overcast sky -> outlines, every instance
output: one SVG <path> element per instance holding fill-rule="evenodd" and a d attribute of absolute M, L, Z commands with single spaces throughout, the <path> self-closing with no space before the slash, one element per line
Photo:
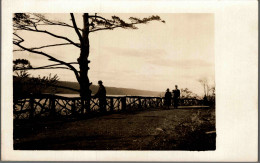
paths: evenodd
<path fill-rule="evenodd" d="M 214 82 L 215 77 L 214 64 L 214 14 L 158 14 L 166 23 L 156 21 L 141 25 L 136 26 L 140 29 L 134 30 L 119 29 L 95 32 L 90 34 L 90 55 L 89 59 L 91 59 L 89 75 L 90 81 L 97 85 L 97 80 L 102 80 L 105 86 L 121 87 L 157 91 L 164 91 L 168 88 L 173 89 L 176 83 L 180 88 L 188 88 L 199 95 L 203 95 L 203 88 L 197 79 L 206 78 L 211 86 Z M 23 45 L 29 47 L 35 47 L 49 44 L 60 43 L 64 43 L 63 40 L 56 39 L 44 34 L 25 32 L 18 33 L 26 40 Z M 58 47 L 45 49 L 43 50 L 56 57 L 69 62 L 75 62 L 79 55 L 79 49 L 73 46 L 62 46 Z M 14 52 L 14 59 L 21 58 L 28 59 L 34 67 L 50 64 L 52 63 L 45 57 L 35 54 L 26 52 Z M 68 70 L 34 70 L 29 72 L 35 76 L 53 74 L 57 74 L 61 80 L 70 81 L 76 81 L 74 74 Z M 67 36 L 72 40 L 79 42 L 78 38 L 74 30 L 69 28 L 51 26 L 45 28 L 54 33 Z M 45 14 L 48 18 L 62 21 L 71 24 L 69 14 Z M 99 14 L 108 18 L 113 15 L 117 15 L 125 20 L 132 16 L 141 18 L 149 16 L 154 14 Z M 75 14 L 76 20 L 79 28 L 83 26 L 82 14 Z"/>

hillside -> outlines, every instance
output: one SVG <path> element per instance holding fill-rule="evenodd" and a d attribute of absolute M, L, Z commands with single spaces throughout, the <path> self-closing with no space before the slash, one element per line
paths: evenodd
<path fill-rule="evenodd" d="M 161 92 L 152 91 L 142 90 L 126 88 L 108 87 L 106 87 L 107 94 L 110 95 L 138 95 L 155 96 L 160 96 Z M 60 86 L 67 87 L 75 89 L 79 89 L 79 84 L 75 82 L 59 81 L 58 84 Z M 56 93 L 67 94 L 77 94 L 77 92 L 75 91 L 62 88 L 57 88 Z M 97 92 L 98 88 L 98 86 L 96 85 L 91 85 L 90 90 L 91 88 L 92 94 L 95 94 Z M 50 93 L 48 90 L 51 90 L 49 89 L 45 91 L 45 93 Z"/>
<path fill-rule="evenodd" d="M 79 84 L 76 82 L 62 81 L 58 81 L 56 85 L 59 87 L 52 87 L 54 86 L 46 87 L 42 87 L 40 82 L 36 79 L 32 78 L 26 78 L 22 79 L 18 77 L 14 76 L 14 94 L 16 95 L 20 94 L 24 94 L 24 92 L 30 93 L 34 92 L 38 92 L 35 90 L 41 90 L 40 92 L 44 93 L 65 94 L 78 94 L 80 93 L 74 90 L 79 90 Z M 152 91 L 142 90 L 127 88 L 107 87 L 106 86 L 107 95 L 122 95 L 143 96 L 160 96 L 161 92 Z M 91 88 L 92 94 L 96 93 L 98 89 L 98 85 L 91 85 L 90 90 Z M 65 87 L 69 88 L 73 88 L 71 89 L 65 89 Z"/>

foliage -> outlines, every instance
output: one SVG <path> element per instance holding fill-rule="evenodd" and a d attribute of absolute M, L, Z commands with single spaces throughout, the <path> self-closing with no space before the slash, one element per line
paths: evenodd
<path fill-rule="evenodd" d="M 41 94 L 48 88 L 54 89 L 53 90 L 54 92 L 56 88 L 52 86 L 56 84 L 58 80 L 58 76 L 56 75 L 52 76 L 50 73 L 49 76 L 42 76 L 44 77 L 39 76 L 35 78 L 36 77 L 20 77 L 14 76 L 13 83 L 13 87 L 14 97 L 17 97 L 28 94 Z"/>
<path fill-rule="evenodd" d="M 208 80 L 205 78 L 197 80 L 200 82 L 203 87 L 204 91 L 204 103 L 206 103 L 206 104 L 211 106 L 215 106 L 215 85 L 210 86 Z"/>
<path fill-rule="evenodd" d="M 20 96 L 26 94 L 38 94 L 42 93 L 45 89 L 51 86 L 56 84 L 58 81 L 59 80 L 57 75 L 52 76 L 50 73 L 49 76 L 42 76 L 44 77 L 39 76 L 35 78 L 36 77 L 29 77 L 32 76 L 28 73 L 28 69 L 32 69 L 33 68 L 28 60 L 24 59 L 17 59 L 13 61 L 13 70 L 15 75 L 13 81 L 14 97 Z"/>
<path fill-rule="evenodd" d="M 192 116 L 187 118 L 188 119 L 184 119 L 182 123 L 178 125 L 175 129 L 176 133 L 179 135 L 180 139 L 180 144 L 178 145 L 180 149 L 185 150 L 215 150 L 216 148 L 216 141 L 215 114 L 215 109 L 210 109 L 205 112 L 198 111 L 197 113 L 192 114 Z"/>
<path fill-rule="evenodd" d="M 19 77 L 25 78 L 23 77 L 29 77 L 29 75 L 27 69 L 32 68 L 32 67 L 29 61 L 25 59 L 17 59 L 13 61 L 13 70 L 16 76 L 17 75 Z"/>
<path fill-rule="evenodd" d="M 216 138 L 215 115 L 215 111 L 214 107 L 209 109 L 198 109 L 190 110 L 182 114 L 186 115 L 180 115 L 180 109 L 178 114 L 176 111 L 175 120 L 170 123 L 170 127 L 166 122 L 165 126 L 162 126 L 162 130 L 155 138 L 148 146 L 147 149 L 152 150 L 189 150 L 193 151 L 216 150 Z"/>
<path fill-rule="evenodd" d="M 197 94 L 194 93 L 187 88 L 182 89 L 184 88 L 181 89 L 181 94 L 180 98 L 194 98 L 198 99 L 199 98 Z"/>
<path fill-rule="evenodd" d="M 131 17 L 129 18 L 130 22 L 127 22 L 121 19 L 120 17 L 116 16 L 112 16 L 111 19 L 96 19 L 99 17 L 95 16 L 90 18 L 91 22 L 91 27 L 90 32 L 93 32 L 99 30 L 103 28 L 112 29 L 120 27 L 126 29 L 137 29 L 139 28 L 135 25 L 138 24 L 146 24 L 150 22 L 150 21 L 154 21 L 154 20 L 163 22 L 164 23 L 166 22 L 163 20 L 158 16 L 153 15 L 147 18 L 139 19 L 140 18 Z"/>
<path fill-rule="evenodd" d="M 207 98 L 208 101 L 210 106 L 215 106 L 215 86 L 212 86 L 208 95 Z"/>

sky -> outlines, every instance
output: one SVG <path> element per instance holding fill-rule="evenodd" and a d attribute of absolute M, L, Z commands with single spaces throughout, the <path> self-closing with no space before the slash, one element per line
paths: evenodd
<path fill-rule="evenodd" d="M 167 88 L 174 89 L 175 84 L 182 88 L 188 88 L 195 93 L 201 96 L 203 95 L 203 86 L 197 81 L 200 79 L 207 79 L 210 85 L 214 85 L 215 75 L 214 38 L 214 14 L 198 14 L 179 13 L 177 14 L 158 14 L 165 23 L 154 21 L 147 24 L 137 25 L 138 29 L 119 29 L 99 31 L 90 34 L 90 53 L 89 60 L 91 61 L 89 75 L 90 81 L 97 85 L 97 80 L 102 80 L 105 86 L 121 87 L 164 92 Z M 65 43 L 65 41 L 43 34 L 19 31 L 18 33 L 25 39 L 24 46 L 29 47 L 34 47 L 57 43 Z M 79 56 L 80 50 L 73 46 L 62 46 L 53 48 L 47 48 L 41 51 L 47 52 L 57 58 L 70 62 L 75 62 Z M 46 57 L 31 53 L 25 52 L 14 52 L 14 59 L 21 58 L 28 59 L 34 67 L 42 66 L 52 64 Z M 29 72 L 34 76 L 53 74 L 57 74 L 60 80 L 67 81 L 77 81 L 72 71 L 66 70 L 33 70 Z M 56 34 L 65 36 L 76 42 L 80 42 L 73 28 L 49 26 L 44 28 Z M 156 14 L 99 14 L 101 16 L 108 18 L 114 15 L 118 16 L 126 21 L 130 17 L 144 18 Z M 69 14 L 44 14 L 47 18 L 62 21 L 72 25 Z M 82 14 L 74 14 L 79 28 L 83 26 Z M 76 69 L 79 66 L 75 65 Z"/>

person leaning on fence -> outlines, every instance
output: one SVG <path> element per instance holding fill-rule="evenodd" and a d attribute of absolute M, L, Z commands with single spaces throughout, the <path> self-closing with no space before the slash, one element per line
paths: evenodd
<path fill-rule="evenodd" d="M 99 87 L 99 88 L 97 92 L 94 96 L 95 98 L 96 96 L 99 100 L 99 104 L 100 110 L 101 112 L 105 112 L 106 110 L 106 102 L 107 104 L 106 99 L 106 90 L 104 86 L 102 81 L 100 80 L 98 81 Z"/>
<path fill-rule="evenodd" d="M 175 85 L 175 90 L 173 90 L 173 98 L 174 108 L 178 108 L 179 99 L 180 95 L 180 90 L 179 90 L 177 85 Z"/>
<path fill-rule="evenodd" d="M 166 91 L 165 96 L 165 104 L 169 110 L 169 106 L 171 105 L 171 100 L 172 96 L 170 92 L 169 91 L 169 87 Z"/>

